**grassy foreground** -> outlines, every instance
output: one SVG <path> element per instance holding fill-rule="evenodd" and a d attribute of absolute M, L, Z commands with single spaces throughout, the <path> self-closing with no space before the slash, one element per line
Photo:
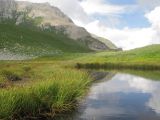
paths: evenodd
<path fill-rule="evenodd" d="M 109 52 L 87 53 L 67 53 L 54 56 L 43 57 L 32 60 L 26 61 L 0 61 L 0 119 L 32 119 L 32 117 L 37 118 L 35 119 L 46 117 L 52 118 L 58 113 L 67 111 L 71 110 L 76 107 L 77 102 L 87 91 L 91 81 L 91 79 L 86 71 L 82 70 L 75 69 L 74 67 L 83 68 L 96 68 L 119 69 L 135 69 L 156 70 L 160 70 L 160 45 L 154 45 L 146 47 L 137 49 L 129 51 L 119 52 Z M 156 72 L 156 77 L 151 70 L 148 74 L 145 74 L 145 77 L 148 78 L 153 76 L 155 80 L 159 80 L 159 72 Z M 141 75 L 145 72 L 140 73 L 140 72 L 127 71 L 127 73 Z"/>
<path fill-rule="evenodd" d="M 0 119 L 30 119 L 33 117 L 54 117 L 55 113 L 64 112 L 73 109 L 76 105 L 79 98 L 85 94 L 90 82 L 90 78 L 89 78 L 88 74 L 80 70 L 70 69 L 65 69 L 61 68 L 53 63 L 52 64 L 42 63 L 31 63 L 21 62 L 23 63 L 10 62 L 6 63 L 4 62 L 0 64 L 1 68 L 0 72 L 1 76 L 0 101 Z M 16 77 L 19 78 L 21 79 L 16 79 Z M 3 83 L 3 88 L 2 86 Z"/>

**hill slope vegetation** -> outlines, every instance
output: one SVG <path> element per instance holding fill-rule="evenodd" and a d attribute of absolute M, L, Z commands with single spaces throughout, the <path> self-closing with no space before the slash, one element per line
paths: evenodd
<path fill-rule="evenodd" d="M 127 51 L 113 52 L 101 52 L 94 54 L 90 54 L 77 59 L 77 62 L 81 63 L 77 65 L 79 65 L 79 67 L 96 68 L 119 68 L 117 69 L 125 68 L 142 69 L 160 69 L 160 45 L 158 44 L 154 44 L 156 45 L 152 45 L 141 48 L 139 48 Z"/>
<path fill-rule="evenodd" d="M 53 55 L 58 53 L 69 52 L 87 52 L 91 51 L 88 47 L 84 45 L 77 41 L 75 41 L 69 38 L 65 35 L 60 32 L 59 32 L 52 30 L 51 32 L 47 30 L 45 31 L 40 30 L 32 28 L 10 24 L 0 24 L 0 51 L 13 53 L 23 55 L 36 56 L 49 55 Z"/>

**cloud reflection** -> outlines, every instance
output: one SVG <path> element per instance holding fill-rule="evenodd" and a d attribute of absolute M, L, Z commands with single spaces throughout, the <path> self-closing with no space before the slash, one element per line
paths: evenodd
<path fill-rule="evenodd" d="M 114 115 L 119 114 L 124 114 L 128 112 L 133 112 L 132 109 L 136 110 L 136 107 L 132 108 L 128 111 L 128 109 L 125 109 L 131 107 L 131 104 L 136 106 L 136 101 L 134 104 L 134 100 L 137 100 L 137 103 L 142 105 L 139 106 L 140 111 L 144 109 L 150 109 L 150 111 L 153 111 L 157 113 L 155 114 L 160 114 L 160 82 L 156 81 L 154 81 L 140 77 L 135 76 L 126 74 L 117 74 L 109 81 L 105 81 L 105 77 L 103 82 L 96 84 L 92 87 L 87 101 L 88 101 L 89 107 L 86 108 L 85 112 L 85 116 L 90 114 L 98 116 L 106 115 L 110 115 L 110 114 Z M 133 100 L 133 103 L 130 103 L 129 102 L 127 106 L 124 107 L 120 106 L 128 103 L 124 103 L 129 101 L 126 100 L 130 100 L 130 102 Z M 130 96 L 132 98 L 126 98 Z M 95 105 L 91 105 L 92 102 Z M 99 106 L 99 108 L 96 107 Z"/>

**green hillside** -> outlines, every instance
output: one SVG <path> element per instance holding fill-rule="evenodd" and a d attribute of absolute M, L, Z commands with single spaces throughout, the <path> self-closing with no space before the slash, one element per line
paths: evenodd
<path fill-rule="evenodd" d="M 144 68 L 144 69 L 153 68 L 160 68 L 160 45 L 156 44 L 158 45 L 152 45 L 141 48 L 134 49 L 129 51 L 111 52 L 102 52 L 94 54 L 89 54 L 80 58 L 77 59 L 77 63 L 78 62 L 84 67 L 88 66 L 89 67 L 100 67 L 104 68 L 103 67 L 107 68 L 108 67 L 113 68 L 111 67 L 120 68 L 132 68 L 132 67 L 136 69 L 141 68 L 139 69 Z"/>
<path fill-rule="evenodd" d="M 124 62 L 153 62 L 160 61 L 160 45 L 149 45 L 151 46 L 142 47 L 144 48 L 139 48 L 128 51 L 121 52 L 112 54 L 111 56 L 111 54 L 105 55 L 105 59 L 106 57 L 107 61 Z"/>
<path fill-rule="evenodd" d="M 123 63 L 127 64 L 134 63 L 140 63 L 138 64 L 145 63 L 152 63 L 159 64 L 160 62 L 160 45 L 158 44 L 154 44 L 156 45 L 152 45 L 144 47 L 131 50 L 125 51 L 114 52 L 108 51 L 101 52 L 85 53 L 81 54 L 74 53 L 76 54 L 70 53 L 61 55 L 53 57 L 54 56 L 42 57 L 35 59 L 38 60 L 56 60 L 54 59 L 63 60 L 73 60 L 74 58 L 74 62 L 87 63 L 100 63 L 98 64 L 105 63 Z"/>
<path fill-rule="evenodd" d="M 88 47 L 80 43 L 69 38 L 65 35 L 60 32 L 54 31 L 55 30 L 49 31 L 50 30 L 46 31 L 39 30 L 35 28 L 24 27 L 22 26 L 18 26 L 10 24 L 0 24 L 0 51 L 9 51 L 13 53 L 19 54 L 32 55 L 36 55 L 40 56 L 45 55 L 52 55 L 54 54 L 66 52 L 66 53 L 71 52 L 88 52 L 90 51 Z"/>

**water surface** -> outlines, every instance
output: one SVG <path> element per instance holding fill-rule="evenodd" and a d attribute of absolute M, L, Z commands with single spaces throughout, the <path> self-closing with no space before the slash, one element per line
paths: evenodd
<path fill-rule="evenodd" d="M 72 115 L 68 117 L 68 119 L 79 120 L 160 120 L 160 80 L 156 75 L 156 79 L 155 81 L 154 76 L 150 78 L 139 77 L 139 76 L 123 73 L 114 73 L 106 72 L 105 76 L 103 71 L 103 77 L 104 78 L 98 77 L 102 79 L 96 81 L 92 86 L 87 97 L 85 99 L 80 105 L 80 106 L 76 112 Z M 100 74 L 99 71 L 98 74 Z"/>

